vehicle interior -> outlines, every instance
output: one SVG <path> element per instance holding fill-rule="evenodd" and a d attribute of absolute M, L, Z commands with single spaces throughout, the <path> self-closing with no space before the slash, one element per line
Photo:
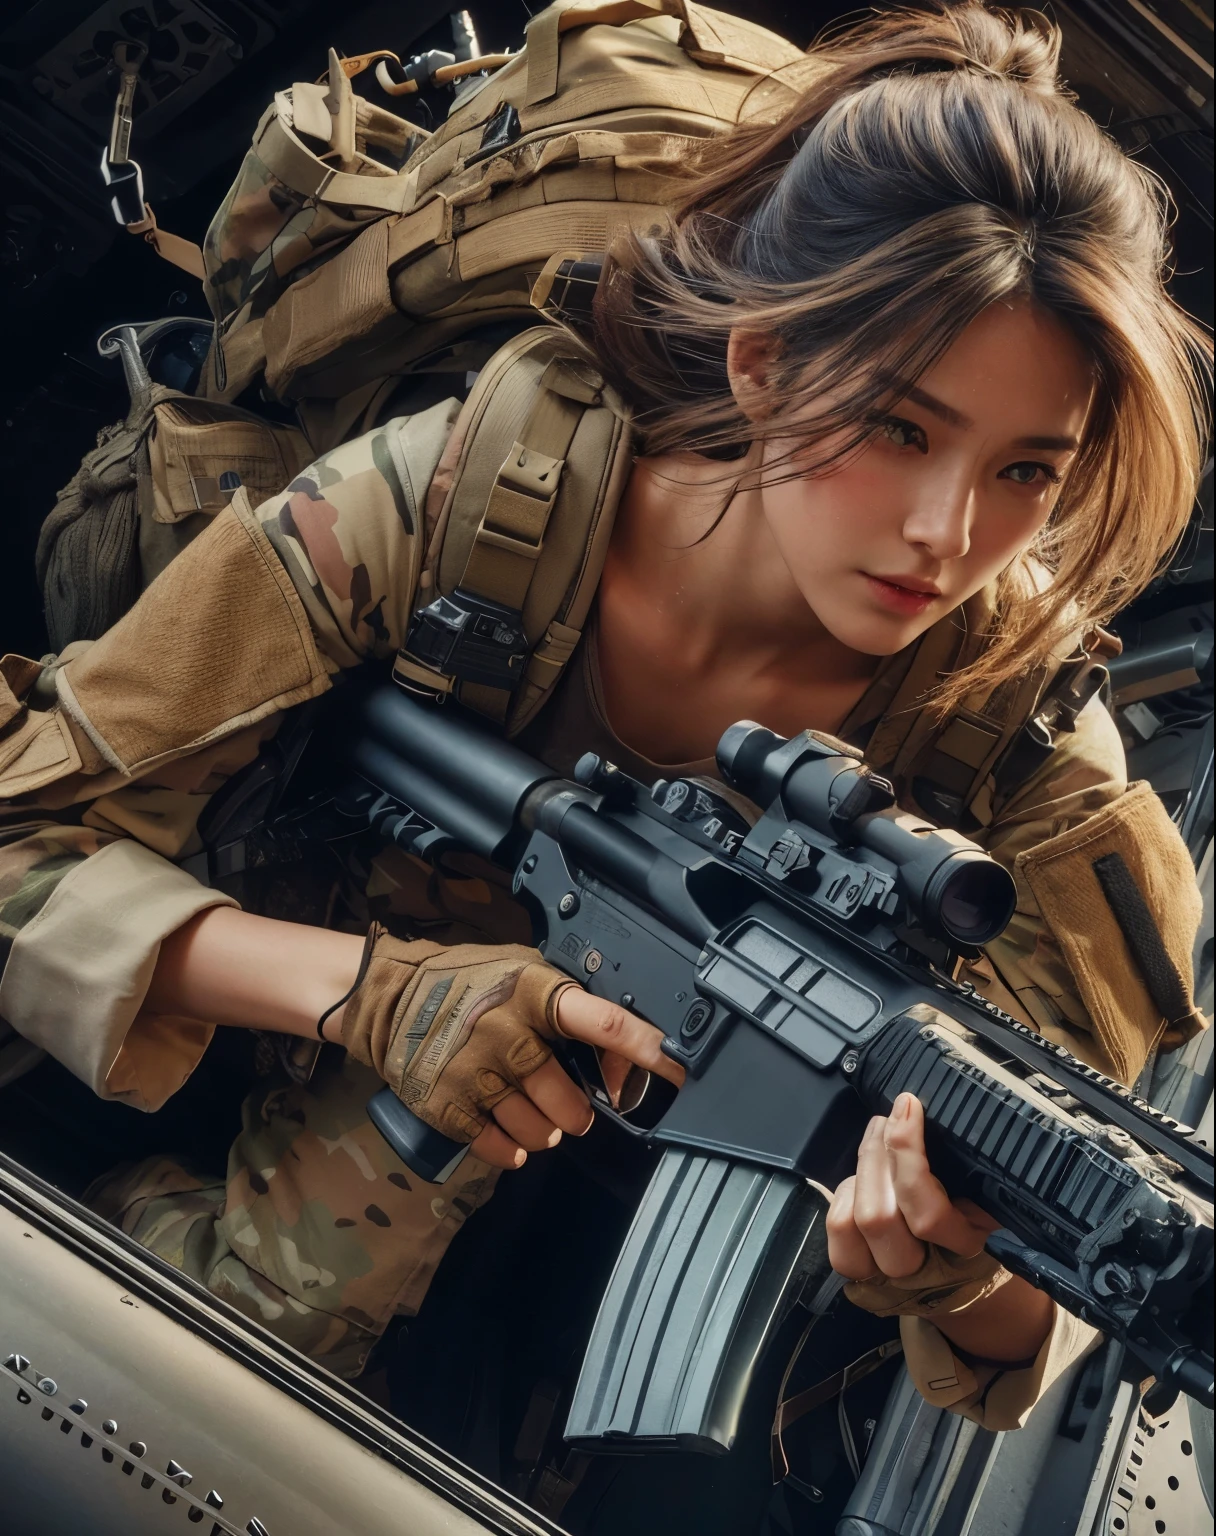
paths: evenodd
<path fill-rule="evenodd" d="M 784 1380 L 810 1313 L 795 1308 L 759 1368 L 735 1449 L 723 1459 L 687 1453 L 592 1457 L 563 1447 L 561 1425 L 598 1303 L 655 1157 L 605 1123 L 501 1181 L 493 1201 L 459 1233 L 418 1316 L 392 1325 L 356 1388 L 442 1449 L 570 1532 L 775 1536 L 833 1529 L 850 1536 L 1103 1531 L 1125 1536 L 1201 1529 L 1182 1515 L 1202 1496 L 1210 1515 L 1211 1416 L 1178 1403 L 1154 1417 L 1142 1413 L 1133 1365 L 1108 1345 L 1061 1379 L 1019 1434 L 995 1434 L 923 1402 L 895 1353 L 853 1380 L 846 1370 L 898 1330 L 842 1302 L 811 1330 Z M 349 55 L 384 46 L 405 55 L 455 46 L 445 0 L 327 6 L 307 0 L 36 0 L 13 0 L 0 23 L 0 290 L 8 363 L 0 378 L 0 435 L 7 482 L 0 579 L 5 649 L 36 658 L 48 650 L 32 560 L 40 522 L 101 428 L 122 415 L 127 401 L 119 362 L 98 356 L 96 338 L 121 322 L 182 319 L 150 361 L 154 378 L 186 389 L 201 360 L 209 324 L 199 289 L 113 225 L 96 164 L 114 98 L 102 45 L 137 36 L 164 65 L 136 120 L 144 179 L 162 225 L 199 240 L 274 89 L 318 74 L 330 45 Z M 1051 8 L 1065 30 L 1064 72 L 1090 114 L 1164 180 L 1176 207 L 1173 289 L 1180 304 L 1212 325 L 1212 0 L 1069 0 Z M 1200 1008 L 1213 1010 L 1213 509 L 1210 459 L 1199 505 L 1166 570 L 1115 623 L 1124 651 L 1110 665 L 1109 701 L 1128 752 L 1129 778 L 1149 781 L 1180 828 L 1200 875 L 1206 910 L 1195 958 Z M 249 1032 L 220 1030 L 199 1069 L 161 1111 L 148 1115 L 106 1102 L 0 1024 L 0 1150 L 73 1200 L 114 1166 L 167 1150 L 204 1169 L 222 1169 L 255 1070 Z M 1212 1146 L 1212 1033 L 1154 1061 L 1138 1090 Z M 828 1 L 716 0 L 802 44 L 851 8 Z M 483 53 L 519 47 L 529 11 L 523 0 L 483 0 L 467 13 Z M 775 1479 L 772 1428 L 775 1405 L 846 1371 L 846 1384 L 792 1421 L 782 1437 L 788 1473 Z M 434 85 L 410 100 L 423 126 L 447 113 L 451 92 Z M 62 94 L 47 61 L 69 64 L 80 87 Z"/>

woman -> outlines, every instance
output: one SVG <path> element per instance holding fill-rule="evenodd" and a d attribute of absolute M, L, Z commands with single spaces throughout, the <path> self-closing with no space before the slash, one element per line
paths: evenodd
<path fill-rule="evenodd" d="M 670 240 L 637 243 L 609 264 L 595 301 L 594 358 L 635 411 L 638 457 L 621 496 L 589 637 L 521 743 L 564 772 L 589 748 L 642 776 L 713 773 L 713 747 L 726 724 L 750 716 L 786 734 L 808 726 L 857 742 L 915 804 L 919 741 L 940 743 L 944 712 L 979 734 L 1020 687 L 1145 584 L 1186 523 L 1204 442 L 1204 338 L 1163 292 L 1163 203 L 1154 184 L 1072 105 L 1055 78 L 1059 36 L 1044 21 L 963 5 L 942 13 L 898 12 L 823 43 L 814 80 L 783 124 L 741 131 L 705 155 Z M 601 1045 L 611 1088 L 633 1063 L 679 1082 L 650 1025 L 580 991 L 519 944 L 456 944 L 344 933 L 247 914 L 157 854 L 187 854 L 201 801 L 266 737 L 277 712 L 324 690 L 331 674 L 401 645 L 413 603 L 419 533 L 369 470 L 382 461 L 363 439 L 326 458 L 283 498 L 222 514 L 113 631 L 58 667 L 56 730 L 70 768 L 39 793 L 43 807 L 94 801 L 81 826 L 26 824 L 6 854 L 10 940 L 0 1011 L 103 1093 L 155 1108 L 189 1075 L 218 1023 L 344 1044 L 347 1063 L 250 1102 L 224 1185 L 160 1160 L 108 1185 L 96 1202 L 142 1241 L 337 1369 L 356 1372 L 393 1311 L 414 1310 L 456 1225 L 490 1193 L 492 1174 L 590 1125 L 588 1101 L 552 1060 L 547 1039 L 558 1033 Z M 1163 1019 L 1100 905 L 1070 924 L 1093 847 L 1115 848 L 1134 872 L 1182 978 L 1196 921 L 1187 856 L 1153 797 L 1129 791 L 1116 730 L 1093 702 L 1032 773 L 955 797 L 955 809 L 994 855 L 1019 870 L 1019 915 L 971 972 L 976 985 L 1039 1029 L 1130 1082 L 1154 1047 L 1197 1028 L 1193 1008 Z M 1089 1335 L 980 1254 L 988 1218 L 948 1199 L 927 1165 L 919 1105 L 904 1095 L 889 1120 L 875 1120 L 829 1215 L 832 1261 L 871 1311 L 903 1313 L 909 1360 L 922 1392 L 998 1428 L 1014 1424 Z M 413 1185 L 367 1123 L 361 1106 L 380 1077 L 441 1129 L 473 1144 L 474 1155 L 440 1192 Z M 425 490 L 443 448 L 424 439 L 451 411 L 388 427 L 399 474 Z M 160 651 L 150 700 L 133 704 L 125 658 L 152 636 Z M 463 936 L 504 937 L 469 912 L 498 906 L 474 871 L 463 883 Z M 373 626 L 355 608 L 351 570 L 378 601 Z M 223 693 L 222 726 L 199 730 L 192 716 Z M 38 669 L 9 674 L 13 718 Z M 932 658 L 933 699 L 912 683 Z"/>

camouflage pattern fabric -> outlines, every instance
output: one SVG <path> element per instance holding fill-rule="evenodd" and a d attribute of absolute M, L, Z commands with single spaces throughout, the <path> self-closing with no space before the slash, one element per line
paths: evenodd
<path fill-rule="evenodd" d="M 245 1101 L 242 1132 L 230 1151 L 226 1179 L 207 1178 L 168 1157 L 153 1158 L 100 1179 L 85 1194 L 86 1203 L 146 1247 L 288 1343 L 344 1377 L 356 1376 L 393 1315 L 416 1313 L 445 1249 L 468 1216 L 491 1197 L 498 1172 L 470 1155 L 442 1187 L 421 1182 L 405 1168 L 367 1118 L 366 1101 L 382 1085 L 374 1071 L 328 1051 L 310 1085 L 279 1083 Z"/>
<path fill-rule="evenodd" d="M 6 964 L 16 935 L 38 915 L 64 876 L 115 837 L 91 828 L 35 821 L 10 812 L 7 821 L 0 807 L 0 973 Z"/>
<path fill-rule="evenodd" d="M 224 324 L 249 304 L 251 317 L 262 315 L 306 264 L 364 227 L 366 219 L 352 218 L 308 199 L 281 183 L 252 149 L 247 153 L 233 184 L 212 221 L 204 240 L 205 290 L 215 318 Z"/>

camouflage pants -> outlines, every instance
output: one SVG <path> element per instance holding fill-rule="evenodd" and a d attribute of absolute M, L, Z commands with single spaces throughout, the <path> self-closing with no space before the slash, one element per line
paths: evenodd
<path fill-rule="evenodd" d="M 376 1340 L 394 1315 L 416 1313 L 445 1250 L 466 1218 L 491 1196 L 498 1173 L 470 1155 L 442 1187 L 424 1183 L 409 1172 L 367 1119 L 366 1102 L 382 1084 L 372 1071 L 346 1058 L 332 1064 L 323 1058 L 310 1084 L 277 1086 L 252 1093 L 243 1106 L 243 1130 L 230 1150 L 226 1180 L 203 1178 L 168 1157 L 156 1157 L 102 1178 L 85 1195 L 90 1206 L 149 1249 L 293 1346 L 344 1378 L 359 1375 Z"/>

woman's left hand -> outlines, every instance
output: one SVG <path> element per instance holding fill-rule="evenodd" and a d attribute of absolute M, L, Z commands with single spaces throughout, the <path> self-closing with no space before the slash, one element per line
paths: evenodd
<path fill-rule="evenodd" d="M 904 1093 L 897 1097 L 890 1116 L 871 1119 L 859 1149 L 856 1174 L 842 1181 L 832 1200 L 826 1220 L 830 1265 L 847 1279 L 901 1278 L 914 1274 L 925 1262 L 928 1243 L 967 1259 L 976 1256 L 998 1223 L 968 1199 L 953 1200 L 930 1168 L 925 1146 L 923 1106 L 912 1094 Z M 996 1363 L 1022 1363 L 1034 1358 L 1051 1331 L 1055 1303 L 1017 1275 L 1008 1277 L 1000 1287 L 957 1312 L 934 1313 L 933 1323 L 955 1346 L 976 1357 Z"/>
<path fill-rule="evenodd" d="M 897 1097 L 889 1117 L 876 1116 L 870 1121 L 859 1149 L 856 1174 L 844 1180 L 834 1193 L 826 1223 L 832 1269 L 849 1279 L 869 1280 L 881 1275 L 898 1278 L 914 1274 L 924 1264 L 928 1242 L 966 1258 L 978 1254 L 998 1223 L 968 1200 L 953 1201 L 931 1170 L 925 1148 L 923 1107 L 913 1095 L 905 1092 Z"/>

